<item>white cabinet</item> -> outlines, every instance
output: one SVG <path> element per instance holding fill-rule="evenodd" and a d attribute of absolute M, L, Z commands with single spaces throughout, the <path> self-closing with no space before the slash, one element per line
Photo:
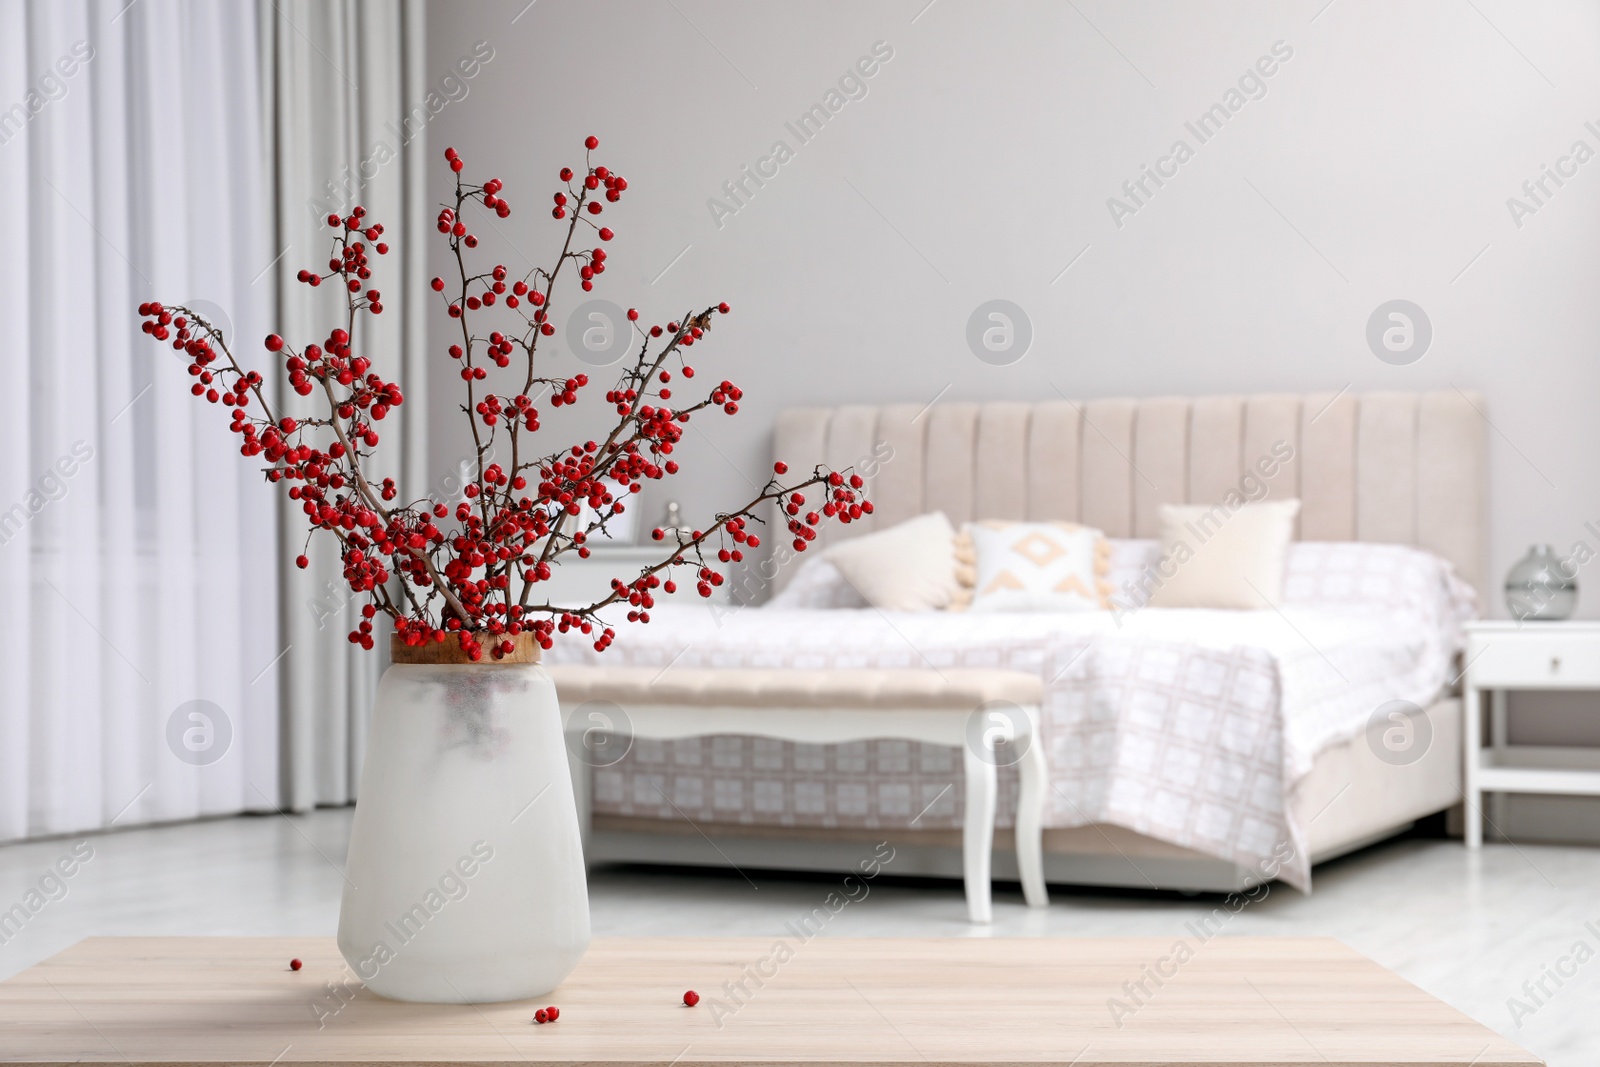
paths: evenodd
<path fill-rule="evenodd" d="M 1465 843 L 1470 849 L 1481 846 L 1483 819 L 1483 794 L 1520 793 L 1600 795 L 1600 750 L 1578 747 L 1509 745 L 1506 726 L 1506 694 L 1508 690 L 1600 689 L 1600 623 L 1483 621 L 1467 623 L 1467 664 L 1464 686 L 1464 720 Z M 1482 710 L 1486 698 L 1489 706 L 1489 735 L 1487 748 L 1482 735 Z"/>

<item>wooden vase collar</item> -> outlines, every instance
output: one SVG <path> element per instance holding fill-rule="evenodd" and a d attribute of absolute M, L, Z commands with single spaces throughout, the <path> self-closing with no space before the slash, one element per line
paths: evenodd
<path fill-rule="evenodd" d="M 478 639 L 483 651 L 479 660 L 472 660 L 461 647 L 458 635 L 451 633 L 442 642 L 431 641 L 419 646 L 406 645 L 398 634 L 390 634 L 390 659 L 392 663 L 411 665 L 455 665 L 492 666 L 537 664 L 540 660 L 541 649 L 533 633 L 523 633 L 516 636 L 483 634 Z M 515 644 L 515 649 L 499 658 L 495 658 L 489 648 L 508 640 Z"/>

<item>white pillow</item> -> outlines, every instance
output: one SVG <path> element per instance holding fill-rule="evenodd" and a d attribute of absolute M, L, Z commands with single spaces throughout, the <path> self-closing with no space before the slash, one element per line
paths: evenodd
<path fill-rule="evenodd" d="M 943 512 L 926 514 L 891 527 L 832 545 L 822 554 L 872 607 L 892 611 L 918 611 L 943 609 L 950 604 L 958 589 L 955 554 L 955 530 Z"/>
<path fill-rule="evenodd" d="M 1184 506 L 1165 505 L 1160 508 L 1161 549 L 1148 606 L 1164 608 L 1209 608 L 1255 610 L 1275 607 L 1281 602 L 1285 563 L 1301 501 L 1295 500 L 1246 504 L 1234 509 L 1225 504 Z"/>
<path fill-rule="evenodd" d="M 1100 530 L 1068 522 L 1015 522 L 987 521 L 965 524 L 957 550 L 958 559 L 971 564 L 962 575 L 970 593 L 969 610 L 976 612 L 1001 611 L 1091 611 L 1104 609 L 1110 589 L 1105 580 L 1111 546 Z"/>
<path fill-rule="evenodd" d="M 868 606 L 867 602 L 824 555 L 808 555 L 784 589 L 767 602 L 765 607 L 777 610 L 863 609 Z"/>

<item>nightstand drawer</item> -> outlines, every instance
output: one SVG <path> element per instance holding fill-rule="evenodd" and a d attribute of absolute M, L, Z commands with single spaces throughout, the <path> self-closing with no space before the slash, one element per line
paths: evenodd
<path fill-rule="evenodd" d="M 1468 646 L 1468 674 L 1471 684 L 1480 687 L 1507 688 L 1545 688 L 1600 687 L 1600 641 L 1593 636 L 1546 633 L 1531 629 L 1500 635 L 1473 635 Z"/>

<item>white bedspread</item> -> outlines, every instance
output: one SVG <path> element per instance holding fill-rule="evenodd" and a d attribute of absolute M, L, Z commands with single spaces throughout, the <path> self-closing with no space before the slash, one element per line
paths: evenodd
<path fill-rule="evenodd" d="M 1039 673 L 1047 680 L 1041 728 L 1052 780 L 1045 826 L 1111 823 L 1255 869 L 1292 851 L 1278 876 L 1309 891 L 1306 829 L 1292 818 L 1291 794 L 1322 748 L 1362 733 L 1376 708 L 1395 699 L 1427 706 L 1452 679 L 1461 621 L 1473 614 L 1472 595 L 1440 559 L 1404 546 L 1301 543 L 1291 549 L 1283 601 L 1276 610 L 1256 612 L 1145 609 L 1126 614 L 884 613 L 868 608 L 744 609 L 662 606 L 648 626 L 627 628 L 604 655 L 574 642 L 558 644 L 549 661 L 697 667 L 730 666 L 807 668 L 1000 667 Z M 596 812 L 751 825 L 952 828 L 960 826 L 961 762 L 953 749 L 889 740 L 838 746 L 803 746 L 746 737 L 638 743 L 624 760 L 594 774 Z M 1126 577 L 1155 549 L 1149 542 L 1120 542 L 1113 578 Z M 1014 775 L 1002 774 L 1002 823 L 1014 808 Z"/>

